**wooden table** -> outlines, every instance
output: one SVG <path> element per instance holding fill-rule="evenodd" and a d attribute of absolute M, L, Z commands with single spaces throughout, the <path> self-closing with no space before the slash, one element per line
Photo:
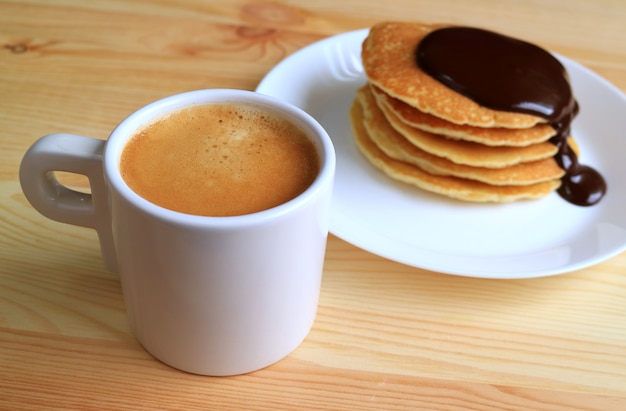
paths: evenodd
<path fill-rule="evenodd" d="M 52 132 L 67 132 L 105 139 L 114 126 L 131 111 L 160 97 L 192 89 L 222 87 L 254 89 L 265 73 L 285 56 L 328 35 L 370 26 L 380 20 L 416 20 L 480 26 L 523 38 L 581 62 L 626 92 L 626 2 L 618 0 L 471 1 L 349 0 L 282 1 L 210 0 L 147 1 L 97 0 L 86 1 L 2 0 L 0 4 L 0 357 L 0 409 L 151 409 L 296 409 L 601 410 L 626 410 L 626 253 L 587 269 L 553 277 L 513 280 L 490 280 L 451 276 L 402 265 L 365 252 L 331 235 L 329 241 L 319 312 L 315 326 L 305 342 L 288 358 L 260 372 L 230 378 L 211 378 L 182 373 L 157 362 L 140 347 L 128 329 L 118 276 L 103 269 L 95 231 L 49 221 L 30 207 L 20 190 L 17 169 L 24 151 L 37 137 Z M 85 181 L 73 175 L 60 175 L 69 184 L 84 188 Z"/>

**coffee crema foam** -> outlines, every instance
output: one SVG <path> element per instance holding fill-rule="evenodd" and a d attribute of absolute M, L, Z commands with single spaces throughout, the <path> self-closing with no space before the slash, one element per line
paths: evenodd
<path fill-rule="evenodd" d="M 189 107 L 172 113 L 143 128 L 128 141 L 121 156 L 120 167 L 122 176 L 131 189 L 150 202 L 168 209 L 188 214 L 207 216 L 233 216 L 254 213 L 278 206 L 298 196 L 310 186 L 319 173 L 320 161 L 315 146 L 302 130 L 289 121 L 252 104 L 230 103 L 217 103 Z"/>

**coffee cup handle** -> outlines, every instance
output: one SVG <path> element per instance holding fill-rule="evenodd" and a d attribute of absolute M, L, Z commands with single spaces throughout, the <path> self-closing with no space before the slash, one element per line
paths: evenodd
<path fill-rule="evenodd" d="M 20 166 L 19 176 L 22 189 L 27 199 L 36 210 L 46 217 L 59 222 L 94 228 L 98 234 L 105 267 L 112 271 L 117 271 L 117 265 L 113 240 L 111 216 L 103 168 L 103 154 L 106 141 L 92 138 L 68 134 L 49 134 L 36 141 L 25 153 Z M 91 193 L 84 193 L 73 190 L 61 184 L 55 176 L 55 172 L 67 172 L 85 175 L 89 181 Z"/>

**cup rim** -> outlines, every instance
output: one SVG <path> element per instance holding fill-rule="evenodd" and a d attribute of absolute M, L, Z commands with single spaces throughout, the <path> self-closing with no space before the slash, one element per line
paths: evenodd
<path fill-rule="evenodd" d="M 127 116 L 112 132 L 107 141 L 103 156 L 104 175 L 111 189 L 138 208 L 161 219 L 184 225 L 201 225 L 231 227 L 251 224 L 279 218 L 304 205 L 320 194 L 329 183 L 332 187 L 336 164 L 336 156 L 332 140 L 324 128 L 309 114 L 295 105 L 271 96 L 248 90 L 216 88 L 189 91 L 171 95 L 149 103 Z M 299 127 L 312 139 L 320 157 L 320 170 L 313 183 L 299 195 L 292 199 L 275 207 L 253 213 L 231 216 L 206 216 L 189 214 L 168 209 L 153 203 L 142 197 L 131 189 L 122 177 L 118 166 L 122 152 L 129 138 L 147 124 L 173 111 L 186 107 L 212 103 L 246 103 L 256 105 L 282 115 Z"/>

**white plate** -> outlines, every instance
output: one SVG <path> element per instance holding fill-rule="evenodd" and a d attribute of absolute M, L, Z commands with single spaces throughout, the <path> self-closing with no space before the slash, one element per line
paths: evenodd
<path fill-rule="evenodd" d="M 475 204 L 451 200 L 391 180 L 364 160 L 353 143 L 348 114 L 356 89 L 366 82 L 360 58 L 361 44 L 368 30 L 359 30 L 328 38 L 313 44 L 289 56 L 270 71 L 258 86 L 257 91 L 284 99 L 307 111 L 325 127 L 334 142 L 337 154 L 337 171 L 330 226 L 330 231 L 338 237 L 370 252 L 408 265 L 449 274 L 489 278 L 526 278 L 559 274 L 587 267 L 612 257 L 626 249 L 626 190 L 620 180 L 626 176 L 626 97 L 607 81 L 573 61 L 560 57 L 569 73 L 574 93 L 582 110 L 573 123 L 573 132 L 581 149 L 581 162 L 599 170 L 607 181 L 608 193 L 600 203 L 591 207 L 572 206 L 554 193 L 541 200 L 503 204 Z"/>

